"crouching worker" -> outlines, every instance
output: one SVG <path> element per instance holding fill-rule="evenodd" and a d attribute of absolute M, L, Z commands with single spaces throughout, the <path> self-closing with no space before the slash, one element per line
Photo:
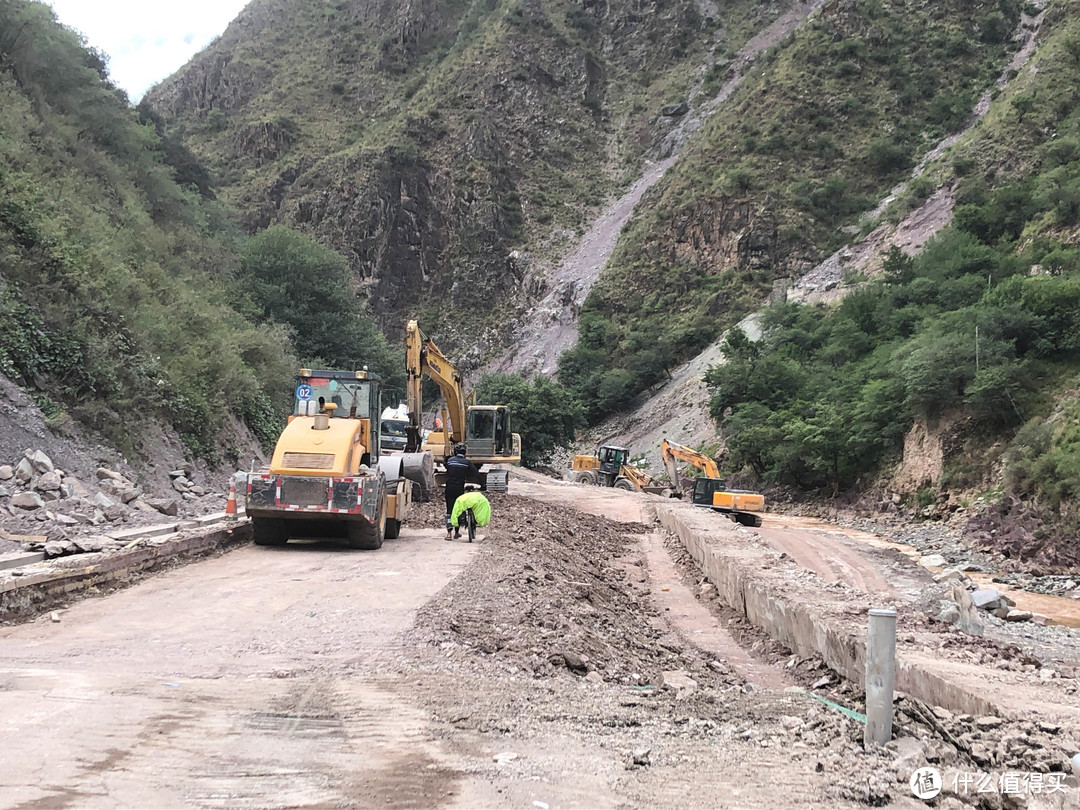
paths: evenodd
<path fill-rule="evenodd" d="M 452 531 L 451 516 L 453 512 L 456 500 L 465 492 L 465 485 L 470 480 L 479 480 L 479 474 L 478 468 L 466 458 L 466 445 L 459 444 L 455 447 L 454 455 L 446 461 L 446 477 L 445 488 L 447 541 L 452 539 Z M 460 531 L 453 536 L 460 537 Z"/>
<path fill-rule="evenodd" d="M 456 499 L 451 517 L 451 522 L 455 530 L 454 537 L 460 537 L 460 521 L 464 519 L 465 511 L 471 511 L 476 525 L 482 527 L 489 524 L 491 516 L 491 509 L 490 504 L 484 495 L 476 491 L 467 491 Z"/>

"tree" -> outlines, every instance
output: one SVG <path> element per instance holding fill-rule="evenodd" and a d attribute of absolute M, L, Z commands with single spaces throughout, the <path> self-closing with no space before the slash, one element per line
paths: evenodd
<path fill-rule="evenodd" d="M 387 386 L 404 389 L 404 363 L 398 353 L 393 352 L 372 318 L 367 315 L 352 289 L 346 259 L 340 254 L 284 226 L 273 226 L 249 239 L 242 251 L 242 266 L 237 280 L 241 298 L 257 319 L 287 324 L 293 329 L 296 350 L 302 361 L 315 365 L 324 364 L 341 369 L 358 369 L 365 365 L 383 378 Z"/>
<path fill-rule="evenodd" d="M 523 462 L 527 467 L 547 463 L 556 449 L 568 446 L 573 441 L 576 429 L 584 423 L 581 406 L 571 392 L 546 377 L 537 377 L 531 383 L 521 375 L 489 374 L 482 377 L 476 389 L 477 403 L 506 405 L 510 408 L 512 429 L 521 434 Z"/>

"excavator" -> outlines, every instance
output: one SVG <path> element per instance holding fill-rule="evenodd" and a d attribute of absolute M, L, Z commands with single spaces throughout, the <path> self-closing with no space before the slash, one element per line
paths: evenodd
<path fill-rule="evenodd" d="M 406 330 L 407 408 L 409 421 L 406 452 L 430 451 L 436 463 L 444 465 L 456 445 L 465 444 L 468 458 L 479 468 L 485 465 L 502 464 L 519 465 L 521 460 L 521 440 L 519 434 L 511 432 L 510 413 L 506 405 L 474 405 L 474 393 L 466 397 L 464 382 L 459 372 L 433 341 L 420 330 L 417 321 L 409 320 Z M 422 381 L 425 376 L 434 381 L 442 392 L 445 402 L 441 419 L 441 426 L 423 438 L 421 428 L 422 400 Z M 494 489 L 505 488 L 507 471 L 492 471 L 491 475 L 481 472 L 481 483 Z M 498 473 L 499 485 L 489 479 Z"/>
<path fill-rule="evenodd" d="M 743 490 L 728 489 L 715 461 L 706 455 L 687 447 L 664 439 L 661 444 L 661 456 L 677 497 L 682 497 L 683 493 L 676 465 L 676 459 L 681 460 L 701 470 L 705 476 L 694 479 L 692 498 L 693 505 L 707 507 L 723 513 L 739 524 L 749 526 L 761 526 L 762 519 L 759 513 L 764 510 L 764 498 L 761 494 Z"/>
<path fill-rule="evenodd" d="M 264 546 L 282 546 L 292 537 L 343 535 L 351 547 L 359 549 L 378 549 L 385 539 L 397 538 L 416 489 L 405 462 L 413 469 L 432 469 L 431 457 L 410 458 L 399 455 L 379 455 L 380 380 L 366 371 L 346 371 L 301 369 L 296 380 L 294 411 L 278 439 L 268 469 L 247 474 L 245 509 L 252 520 L 254 543 Z"/>
<path fill-rule="evenodd" d="M 646 473 L 629 463 L 630 451 L 624 447 L 612 445 L 604 445 L 599 447 L 594 455 L 575 455 L 570 471 L 572 480 L 576 483 L 580 483 L 670 496 L 670 487 L 654 485 L 653 479 Z"/>

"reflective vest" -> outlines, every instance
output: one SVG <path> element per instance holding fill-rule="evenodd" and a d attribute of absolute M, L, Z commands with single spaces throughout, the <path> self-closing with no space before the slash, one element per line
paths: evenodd
<path fill-rule="evenodd" d="M 491 516 L 491 509 L 490 504 L 484 495 L 476 491 L 468 491 L 456 498 L 451 516 L 451 524 L 455 526 L 459 525 L 458 519 L 466 509 L 471 509 L 477 525 L 482 527 L 489 524 Z"/>

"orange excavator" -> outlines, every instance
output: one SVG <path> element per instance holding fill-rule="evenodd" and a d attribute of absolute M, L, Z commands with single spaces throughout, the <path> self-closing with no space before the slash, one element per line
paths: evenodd
<path fill-rule="evenodd" d="M 661 446 L 661 456 L 666 470 L 672 482 L 673 491 L 681 498 L 683 493 L 676 465 L 677 458 L 703 471 L 704 475 L 693 480 L 692 505 L 710 508 L 723 513 L 739 524 L 749 526 L 760 526 L 762 522 L 760 512 L 764 511 L 764 495 L 750 491 L 726 488 L 726 479 L 721 477 L 716 461 L 704 454 L 679 444 L 663 439 Z"/>

